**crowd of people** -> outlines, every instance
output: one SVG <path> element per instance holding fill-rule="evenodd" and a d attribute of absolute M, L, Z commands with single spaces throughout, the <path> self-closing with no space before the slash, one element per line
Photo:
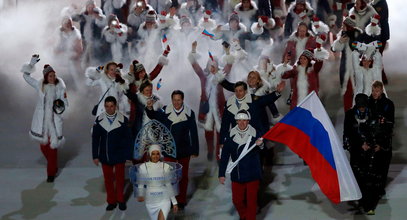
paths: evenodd
<path fill-rule="evenodd" d="M 225 184 L 225 174 L 229 159 L 238 164 L 231 172 L 232 188 L 232 199 L 241 219 L 256 219 L 257 193 L 261 179 L 263 162 L 260 157 L 268 154 L 270 144 L 259 138 L 283 117 L 282 105 L 288 104 L 292 110 L 312 91 L 318 93 L 322 86 L 319 76 L 325 64 L 339 61 L 338 77 L 340 84 L 336 89 L 341 91 L 345 113 L 344 145 L 351 153 L 351 165 L 363 194 L 360 205 L 367 214 L 373 214 L 378 201 L 383 194 L 391 157 L 391 139 L 394 120 L 394 105 L 387 97 L 384 87 L 388 82 L 383 66 L 382 57 L 389 37 L 388 10 L 386 0 L 321 0 L 309 2 L 305 0 L 184 0 L 101 0 L 100 6 L 93 0 L 88 0 L 83 6 L 68 6 L 62 10 L 58 42 L 54 51 L 56 55 L 62 57 L 70 75 L 85 74 L 87 86 L 100 86 L 100 95 L 92 113 L 96 117 L 92 132 L 92 147 L 93 163 L 102 165 L 107 195 L 107 210 L 127 209 L 123 194 L 125 165 L 141 162 L 133 159 L 133 145 L 139 131 L 151 120 L 157 120 L 169 129 L 176 145 L 176 157 L 169 155 L 157 143 L 150 146 L 143 172 L 159 169 L 168 170 L 172 168 L 159 160 L 182 164 L 182 175 L 177 196 L 169 196 L 157 206 L 150 201 L 146 206 L 152 219 L 166 219 L 172 204 L 175 211 L 184 209 L 187 204 L 188 175 L 190 159 L 199 157 L 198 124 L 203 126 L 207 150 L 207 161 L 217 160 L 219 164 L 219 182 Z M 39 92 L 39 97 L 30 133 L 33 138 L 40 141 L 42 151 L 47 160 L 47 181 L 52 183 L 57 175 L 57 148 L 63 144 L 62 115 L 68 104 L 64 81 L 56 76 L 57 72 L 48 64 L 43 67 L 43 79 L 37 80 L 31 77 L 40 55 L 33 55 L 31 61 L 22 67 L 24 79 Z M 199 108 L 196 113 L 184 100 L 183 84 L 178 82 L 170 96 L 171 103 L 165 103 L 157 93 L 161 81 L 175 76 L 164 74 L 168 65 L 182 67 L 189 62 L 190 67 L 174 69 L 180 72 L 196 72 L 200 86 Z M 164 183 L 154 186 L 164 191 L 169 188 Z M 288 91 L 288 98 L 281 102 L 283 91 Z M 248 153 L 247 148 L 252 144 L 258 146 Z M 148 197 L 140 196 L 138 200 L 143 201 Z"/>

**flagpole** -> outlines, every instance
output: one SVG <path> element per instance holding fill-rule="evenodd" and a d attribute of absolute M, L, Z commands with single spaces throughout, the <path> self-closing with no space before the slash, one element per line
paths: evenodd
<path fill-rule="evenodd" d="M 304 102 L 308 100 L 315 92 L 315 90 L 314 90 L 306 96 L 298 105 L 297 103 L 297 107 L 301 106 Z"/>

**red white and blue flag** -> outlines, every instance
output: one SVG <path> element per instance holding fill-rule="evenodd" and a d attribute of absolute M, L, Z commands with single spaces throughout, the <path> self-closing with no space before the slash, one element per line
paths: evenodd
<path fill-rule="evenodd" d="M 289 112 L 286 116 L 263 136 L 263 138 L 282 143 L 288 146 L 294 152 L 304 159 L 311 171 L 312 176 L 319 186 L 321 190 L 332 202 L 336 203 L 353 200 L 359 200 L 362 196 L 360 190 L 343 149 L 342 144 L 330 119 L 321 102 L 315 92 L 312 92 L 295 108 Z"/>
<path fill-rule="evenodd" d="M 161 82 L 162 84 L 162 79 L 161 77 L 158 81 L 156 86 L 157 90 L 158 91 L 162 86 Z"/>
<path fill-rule="evenodd" d="M 163 34 L 162 41 L 164 43 L 166 43 L 168 40 L 166 34 Z"/>
<path fill-rule="evenodd" d="M 208 36 L 211 38 L 215 37 L 213 36 L 215 35 L 209 32 L 208 32 L 205 28 L 202 32 L 203 35 Z"/>

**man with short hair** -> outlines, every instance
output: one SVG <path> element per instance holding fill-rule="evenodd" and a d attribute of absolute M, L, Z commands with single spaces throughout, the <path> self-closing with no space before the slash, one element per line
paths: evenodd
<path fill-rule="evenodd" d="M 107 211 L 111 211 L 115 209 L 118 202 L 120 210 L 126 210 L 126 204 L 124 196 L 125 163 L 133 158 L 132 157 L 131 137 L 130 130 L 128 126 L 128 119 L 121 113 L 117 111 L 117 100 L 112 96 L 107 96 L 104 102 L 105 112 L 102 112 L 96 119 L 93 127 L 92 136 L 92 148 L 93 162 L 97 167 L 101 162 L 104 177 L 104 181 L 107 195 L 107 201 L 108 205 L 106 208 Z"/>
<path fill-rule="evenodd" d="M 168 128 L 173 136 L 176 146 L 176 158 L 171 157 L 163 152 L 165 161 L 177 162 L 182 165 L 182 178 L 179 184 L 179 194 L 176 198 L 178 202 L 179 209 L 183 209 L 186 205 L 186 201 L 188 181 L 188 174 L 190 157 L 195 158 L 199 156 L 199 147 L 196 120 L 194 111 L 184 104 L 184 93 L 179 90 L 172 91 L 171 97 L 172 103 L 157 111 L 153 110 L 154 99 L 147 102 L 146 112 L 149 118 L 158 120 Z"/>

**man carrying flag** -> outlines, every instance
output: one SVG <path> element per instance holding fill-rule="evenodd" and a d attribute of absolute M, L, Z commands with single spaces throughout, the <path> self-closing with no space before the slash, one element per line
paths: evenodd
<path fill-rule="evenodd" d="M 260 147 L 263 147 L 263 141 L 259 134 L 249 123 L 251 117 L 249 112 L 245 110 L 240 110 L 235 116 L 236 123 L 237 125 L 231 129 L 229 136 L 227 137 L 222 150 L 219 168 L 219 182 L 224 185 L 225 181 L 225 172 L 231 172 L 232 188 L 232 200 L 235 207 L 238 212 L 241 219 L 250 220 L 256 220 L 257 204 L 257 195 L 262 172 L 259 155 Z M 234 165 L 228 165 L 229 158 L 231 158 Z"/>
<path fill-rule="evenodd" d="M 315 92 L 313 91 L 296 107 L 289 112 L 286 116 L 263 136 L 263 138 L 282 143 L 288 146 L 294 152 L 304 159 L 309 166 L 312 176 L 318 184 L 321 190 L 332 202 L 337 203 L 344 201 L 357 200 L 361 198 L 361 193 L 347 159 L 341 143 L 327 113 Z"/>

